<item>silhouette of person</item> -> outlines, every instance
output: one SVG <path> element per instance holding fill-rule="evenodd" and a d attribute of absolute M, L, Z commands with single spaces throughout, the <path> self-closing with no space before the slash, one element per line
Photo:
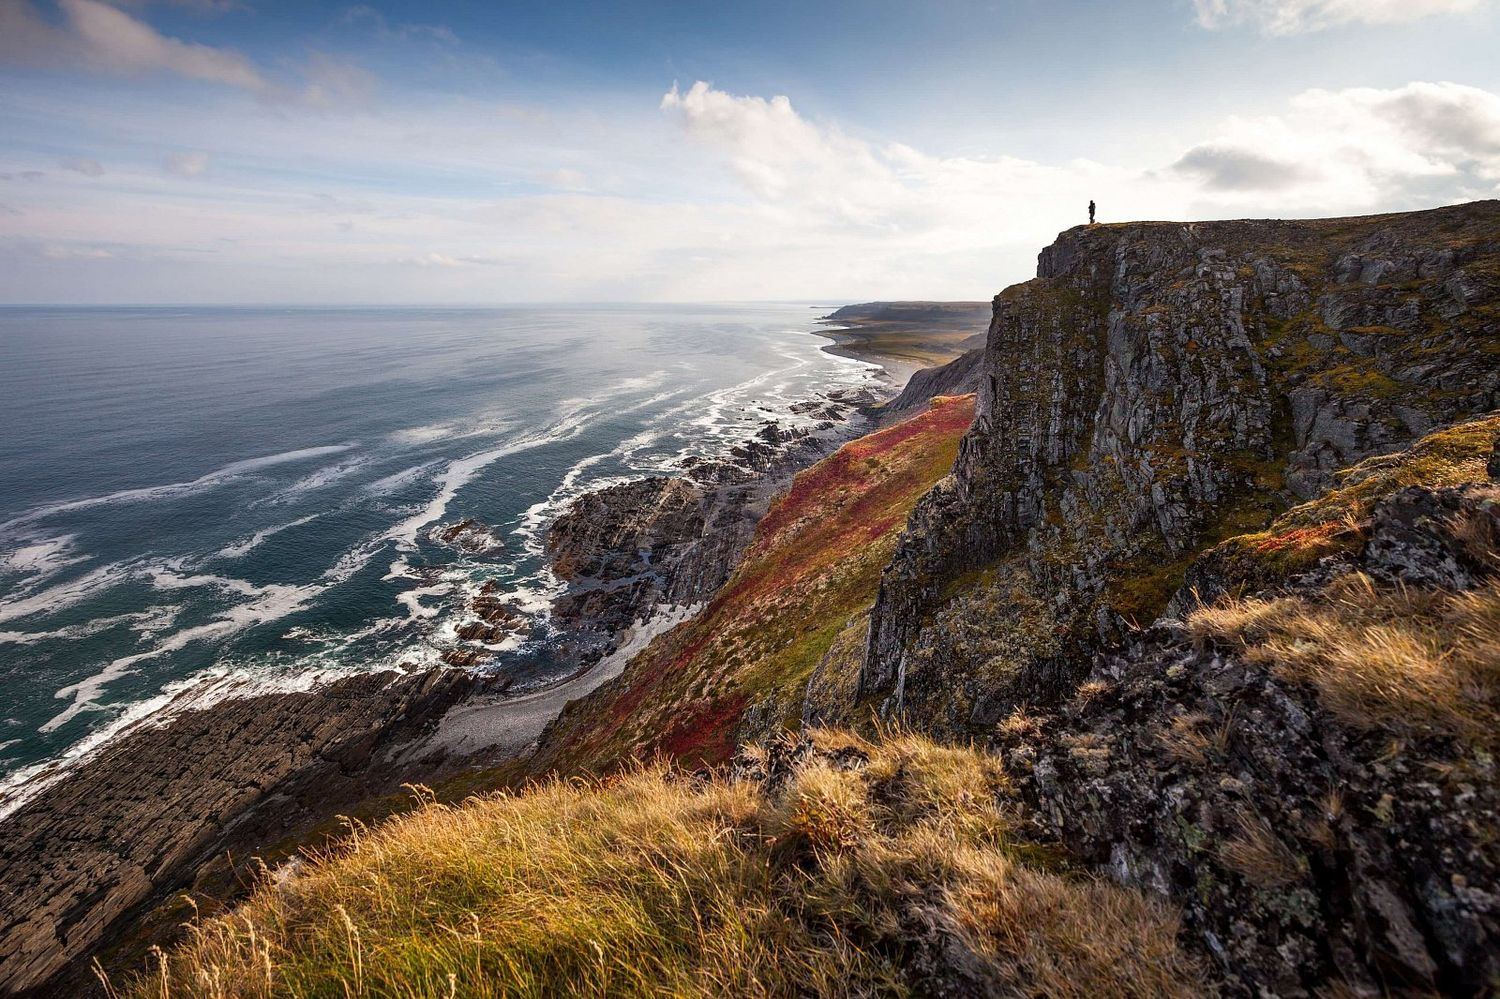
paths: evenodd
<path fill-rule="evenodd" d="M 1090 200 L 1088 207 L 1089 219 L 1089 225 L 1095 224 L 1095 216 L 1096 208 L 1094 200 Z"/>

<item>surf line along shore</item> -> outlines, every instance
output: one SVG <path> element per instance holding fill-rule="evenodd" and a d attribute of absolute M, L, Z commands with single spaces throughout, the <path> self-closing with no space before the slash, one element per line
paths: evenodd
<path fill-rule="evenodd" d="M 163 900 L 184 889 L 225 897 L 244 881 L 256 855 L 283 856 L 338 814 L 352 813 L 409 783 L 434 783 L 525 752 L 566 703 L 606 683 L 653 637 L 685 619 L 726 579 L 771 500 L 794 474 L 872 427 L 880 418 L 879 403 L 904 385 L 907 372 L 893 364 L 891 340 L 873 337 L 823 349 L 885 368 L 888 384 L 880 391 L 836 391 L 800 404 L 820 418 L 812 430 L 791 430 L 770 421 L 725 460 L 691 464 L 680 478 L 654 478 L 613 486 L 578 498 L 548 532 L 549 555 L 569 584 L 554 611 L 567 625 L 604 635 L 607 652 L 546 688 L 508 696 L 505 681 L 474 670 L 436 668 L 405 674 L 389 671 L 346 677 L 296 690 L 248 693 L 131 726 L 70 768 L 0 821 L 0 995 L 36 987 L 88 989 L 93 983 L 87 960 L 102 946 L 111 945 L 124 959 L 169 936 L 179 919 L 147 919 Z"/>

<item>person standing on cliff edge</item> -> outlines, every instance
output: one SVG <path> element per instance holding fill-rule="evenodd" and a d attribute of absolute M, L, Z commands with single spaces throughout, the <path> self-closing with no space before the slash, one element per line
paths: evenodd
<path fill-rule="evenodd" d="M 1095 224 L 1095 215 L 1096 209 L 1095 202 L 1091 199 L 1088 205 L 1089 223 L 1091 225 Z"/>

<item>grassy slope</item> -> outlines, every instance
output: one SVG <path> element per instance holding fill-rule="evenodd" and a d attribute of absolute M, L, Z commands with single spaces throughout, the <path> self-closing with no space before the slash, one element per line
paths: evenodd
<path fill-rule="evenodd" d="M 853 442 L 800 475 L 759 524 L 754 542 L 731 579 L 695 619 L 659 638 L 632 662 L 618 681 L 570 707 L 545 739 L 538 769 L 602 768 L 658 750 L 692 764 L 721 762 L 734 751 L 736 731 L 748 708 L 769 702 L 793 718 L 809 676 L 851 618 L 868 609 L 876 594 L 881 573 L 916 501 L 952 467 L 959 439 L 973 419 L 973 396 L 936 398 L 930 408 L 906 421 Z"/>
<path fill-rule="evenodd" d="M 599 782 L 552 780 L 517 794 L 472 798 L 456 808 L 433 804 L 354 836 L 342 850 L 280 884 L 267 882 L 234 914 L 193 925 L 189 941 L 129 988 L 134 996 L 755 996 L 979 994 L 1073 997 L 1207 995 L 1198 966 L 1178 950 L 1176 918 L 1152 901 L 1094 878 L 1049 869 L 1024 859 L 1035 850 L 1011 845 L 1006 780 L 995 759 L 975 750 L 943 748 L 916 737 L 892 737 L 878 745 L 820 732 L 802 752 L 784 755 L 786 785 L 774 792 L 759 779 L 696 781 L 660 762 Z"/>

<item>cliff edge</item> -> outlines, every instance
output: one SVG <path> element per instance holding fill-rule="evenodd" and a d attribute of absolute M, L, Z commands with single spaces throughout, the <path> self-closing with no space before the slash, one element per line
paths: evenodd
<path fill-rule="evenodd" d="M 1418 213 L 1333 220 L 1123 224 L 1074 228 L 1040 253 L 1037 278 L 997 295 L 979 376 L 978 412 L 950 476 L 920 502 L 880 587 L 859 682 L 860 697 L 948 735 L 992 725 L 1018 704 L 1064 694 L 1081 679 L 1080 653 L 1111 644 L 1163 613 L 1199 550 L 1262 526 L 1280 511 L 1329 487 L 1335 472 L 1368 457 L 1398 451 L 1433 429 L 1500 406 L 1500 202 L 1489 201 Z M 964 640 L 966 614 L 993 615 L 999 609 L 1013 620 L 1003 675 L 995 673 L 993 650 Z M 980 600 L 971 585 L 982 575 L 990 597 Z"/>

